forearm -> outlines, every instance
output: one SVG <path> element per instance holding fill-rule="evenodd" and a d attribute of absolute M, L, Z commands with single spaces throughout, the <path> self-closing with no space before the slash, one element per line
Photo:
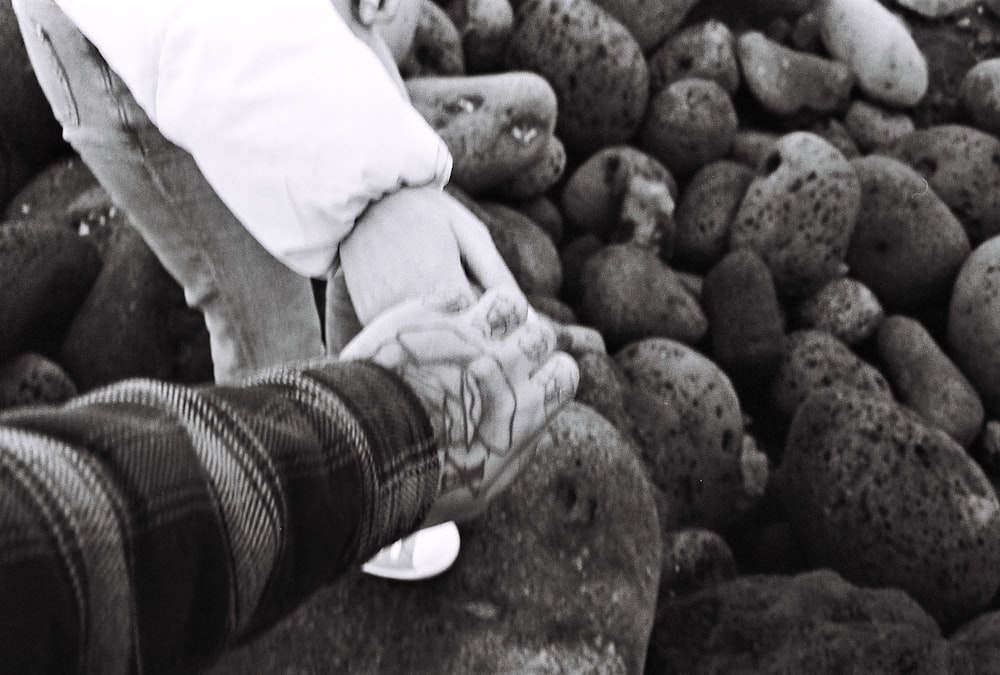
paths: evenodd
<path fill-rule="evenodd" d="M 137 659 L 148 672 L 186 671 L 215 657 L 228 644 L 276 619 L 327 580 L 419 524 L 437 493 L 440 466 L 427 416 L 410 390 L 385 371 L 359 363 L 273 370 L 246 387 L 191 388 L 139 380 L 112 385 L 57 409 L 29 409 L 0 416 L 0 661 L 16 671 L 45 670 L 44 658 L 54 659 L 49 670 L 59 672 L 126 672 Z"/>

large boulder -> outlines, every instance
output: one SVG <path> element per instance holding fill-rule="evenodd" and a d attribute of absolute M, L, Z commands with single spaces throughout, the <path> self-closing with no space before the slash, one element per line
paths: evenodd
<path fill-rule="evenodd" d="M 462 526 L 462 550 L 455 565 L 438 578 L 418 583 L 396 583 L 352 573 L 317 594 L 308 604 L 258 640 L 226 656 L 211 673 L 219 675 L 254 672 L 339 673 L 479 673 L 572 672 L 633 673 L 641 669 L 652 624 L 661 562 L 662 544 L 650 485 L 634 449 L 612 425 L 586 406 L 571 404 L 552 424 L 548 432 L 554 442 L 478 520 Z"/>

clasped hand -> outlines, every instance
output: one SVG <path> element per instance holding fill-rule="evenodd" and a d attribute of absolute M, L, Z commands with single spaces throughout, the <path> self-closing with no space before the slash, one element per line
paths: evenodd
<path fill-rule="evenodd" d="M 555 349 L 556 339 L 551 324 L 537 314 L 518 291 L 487 291 L 477 302 L 462 292 L 408 300 L 375 319 L 341 352 L 341 359 L 369 359 L 397 373 L 415 391 L 429 413 L 438 442 L 442 470 L 438 498 L 424 524 L 429 525 L 474 517 L 515 478 L 536 453 L 545 426 L 575 395 L 580 376 L 574 359 Z"/>

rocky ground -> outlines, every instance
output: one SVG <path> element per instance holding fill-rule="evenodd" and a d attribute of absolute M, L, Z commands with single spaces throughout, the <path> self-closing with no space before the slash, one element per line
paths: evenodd
<path fill-rule="evenodd" d="M 325 589 L 283 623 L 223 658 L 215 673 L 441 672 L 884 673 L 1000 673 L 1000 305 L 1000 3 L 939 0 L 513 0 L 420 0 L 418 26 L 400 66 L 415 104 L 456 155 L 452 192 L 483 219 L 532 303 L 555 319 L 597 327 L 608 349 L 574 348 L 583 375 L 578 399 L 550 428 L 555 447 L 480 519 L 462 526 L 463 550 L 455 567 L 437 579 L 411 586 L 353 574 Z M 90 173 L 62 143 L 26 60 L 8 0 L 0 0 L 0 71 L 7 86 L 0 116 L 0 407 L 47 404 L 124 377 L 149 376 L 196 384 L 212 377 L 204 323 Z"/>

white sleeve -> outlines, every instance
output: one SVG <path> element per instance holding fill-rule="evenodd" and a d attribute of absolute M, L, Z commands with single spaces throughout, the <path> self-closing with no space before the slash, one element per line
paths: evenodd
<path fill-rule="evenodd" d="M 444 185 L 449 177 L 452 159 L 444 143 L 406 99 L 371 49 L 356 37 L 328 0 L 60 0 L 60 4 L 119 74 L 165 137 L 190 152 L 214 190 L 258 241 L 289 267 L 309 277 L 326 273 L 341 241 L 370 202 L 403 186 Z"/>

